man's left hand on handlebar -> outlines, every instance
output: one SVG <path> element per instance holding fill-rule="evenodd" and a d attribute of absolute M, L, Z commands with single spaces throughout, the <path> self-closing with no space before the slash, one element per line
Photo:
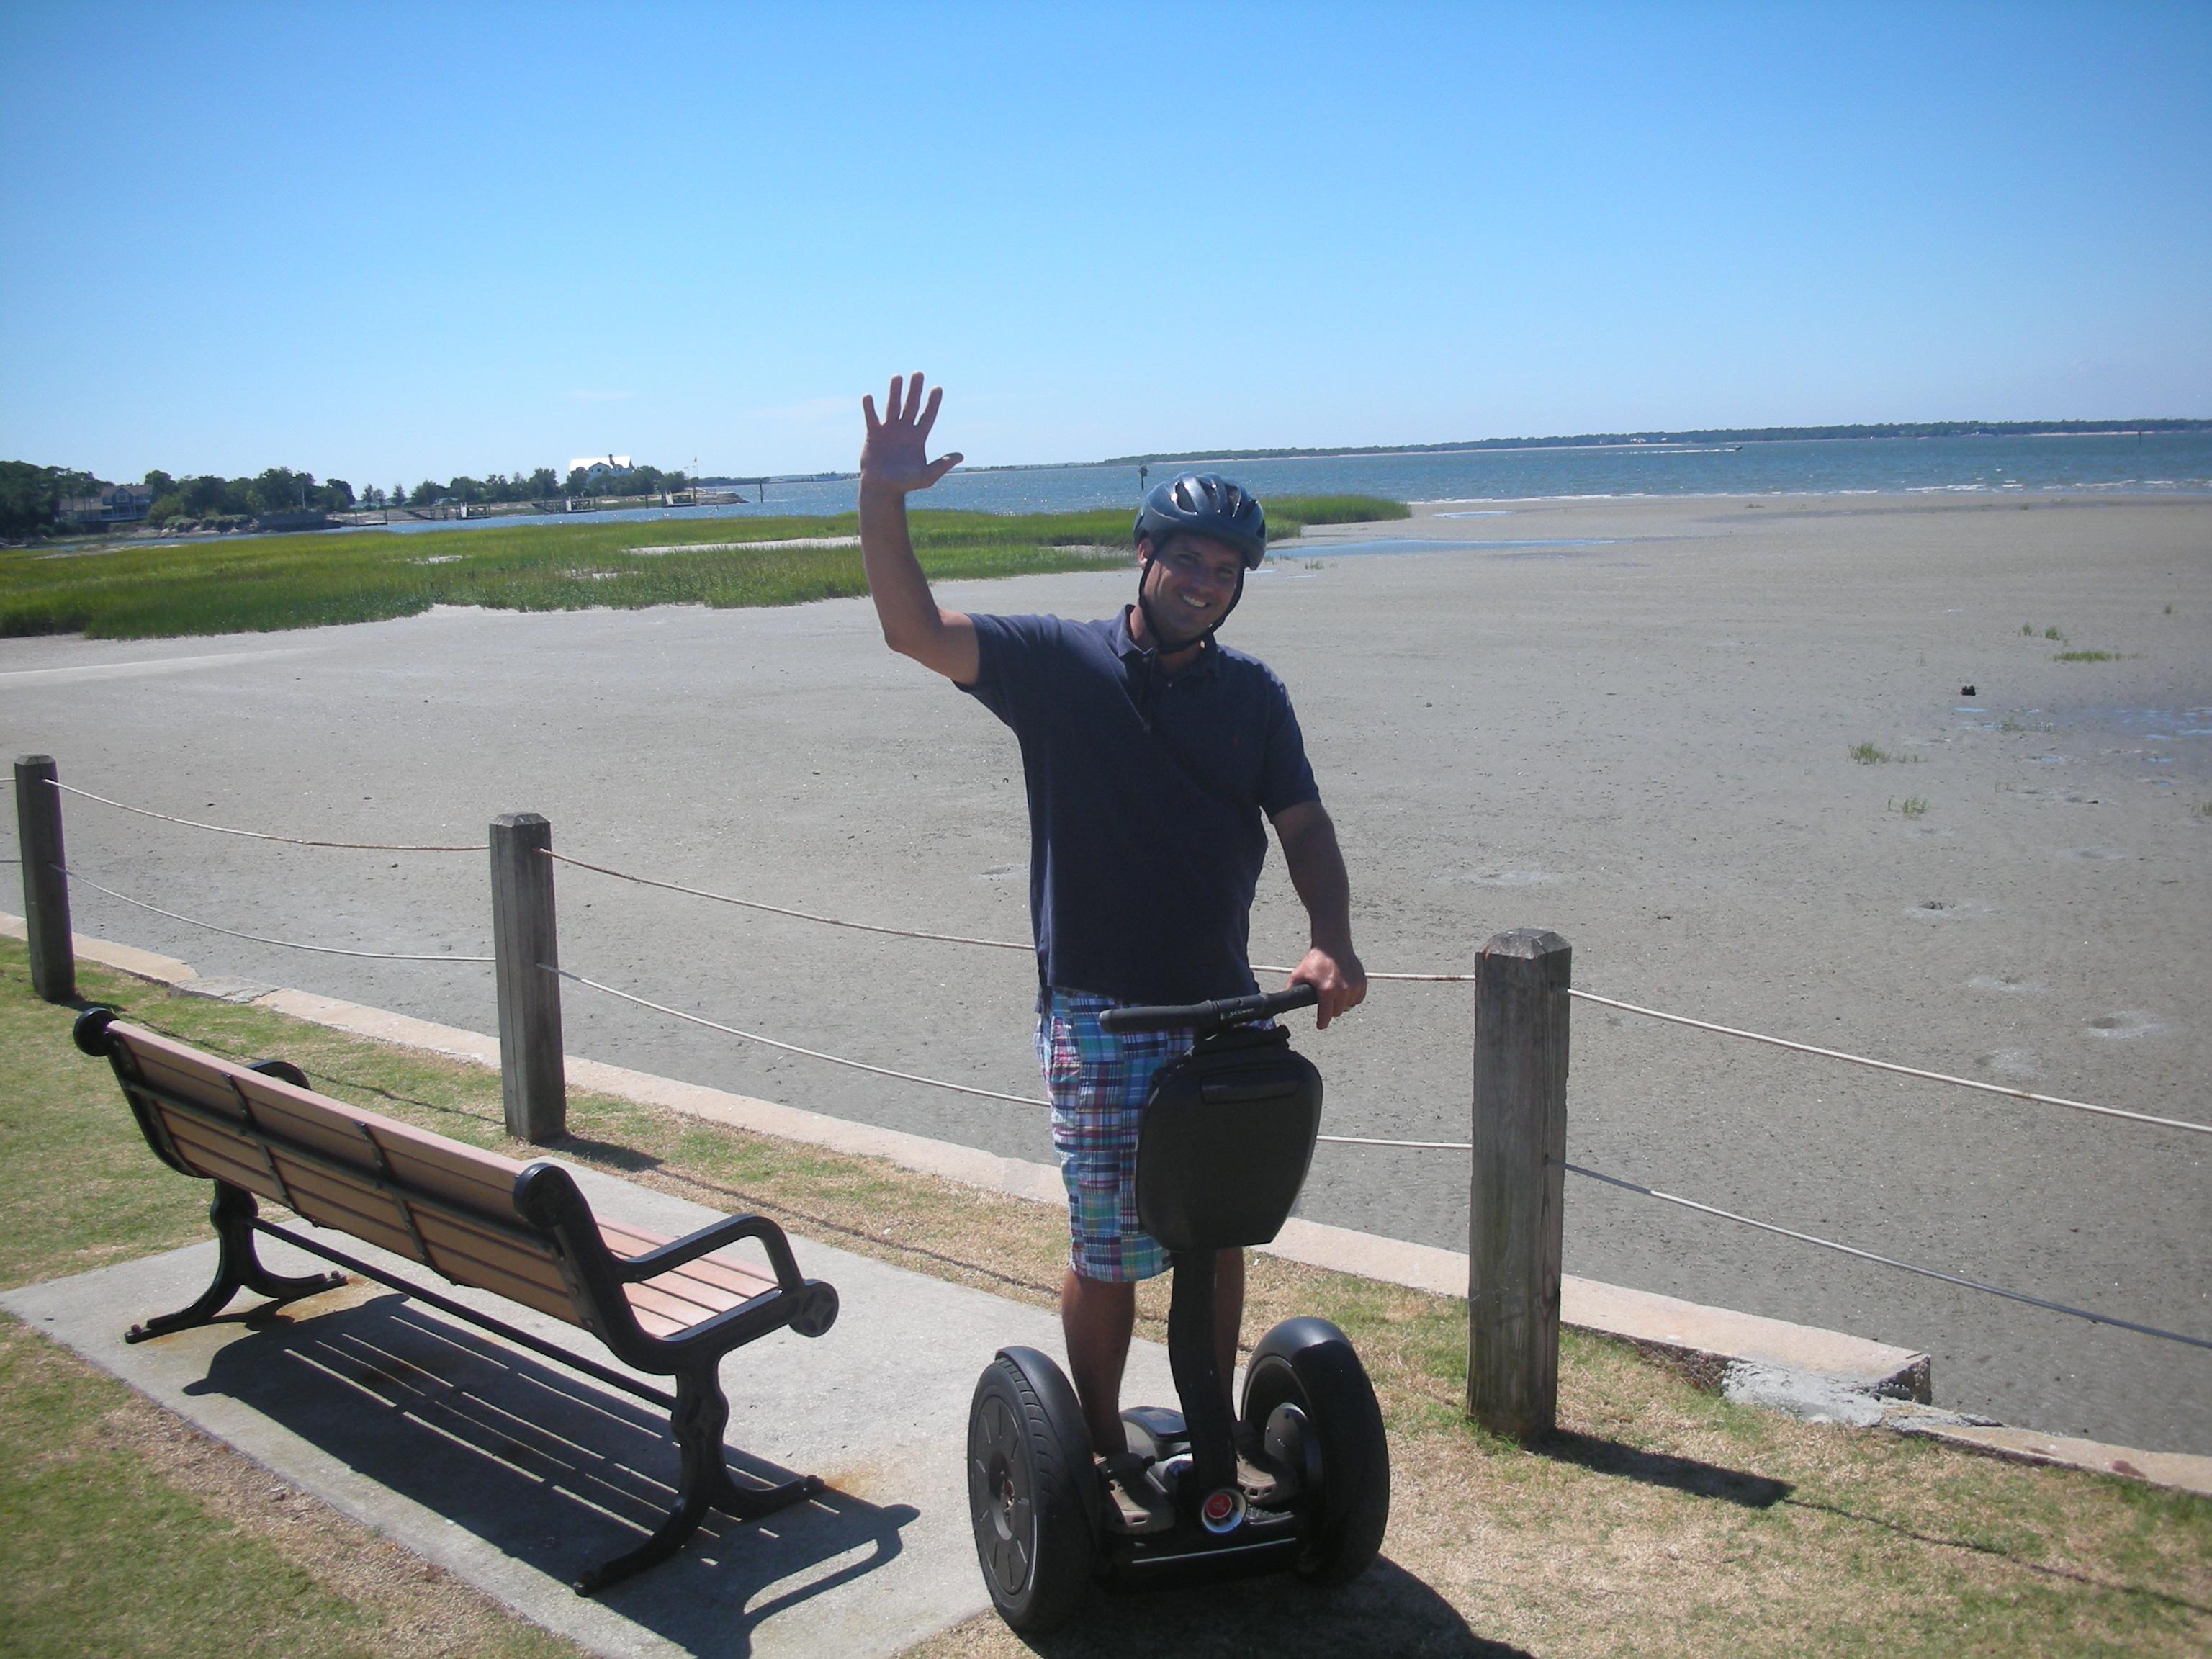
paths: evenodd
<path fill-rule="evenodd" d="M 1331 1022 L 1363 1001 L 1368 987 L 1365 971 L 1356 955 L 1348 949 L 1334 952 L 1316 946 L 1310 949 L 1289 978 L 1288 984 L 1310 984 L 1320 995 L 1316 1008 L 1316 1028 L 1325 1030 Z"/>

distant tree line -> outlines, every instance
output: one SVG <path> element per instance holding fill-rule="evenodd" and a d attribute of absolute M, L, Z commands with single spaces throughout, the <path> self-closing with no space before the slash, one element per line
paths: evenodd
<path fill-rule="evenodd" d="M 634 497 L 692 488 L 693 481 L 681 470 L 664 471 L 649 465 L 640 465 L 623 474 L 604 474 L 592 481 L 583 469 L 572 470 L 565 484 L 568 494 Z"/>
<path fill-rule="evenodd" d="M 319 482 L 312 473 L 274 466 L 254 477 L 227 479 L 210 474 L 178 479 L 158 469 L 147 473 L 142 484 L 155 493 L 147 517 L 155 524 L 179 519 L 197 521 L 246 518 L 285 512 L 348 510 L 357 501 L 350 483 L 336 478 Z"/>
<path fill-rule="evenodd" d="M 446 504 L 493 505 L 554 500 L 570 494 L 641 498 L 693 487 L 684 472 L 641 465 L 624 474 L 591 476 L 579 467 L 563 481 L 550 466 L 476 479 L 463 474 L 443 483 L 426 478 L 410 489 L 400 481 L 388 489 L 373 484 L 358 492 L 343 478 L 317 479 L 313 473 L 274 466 L 251 478 L 201 475 L 179 478 L 158 469 L 147 473 L 138 487 L 152 492 L 147 521 L 233 527 L 267 514 L 303 511 L 332 513 L 358 508 Z M 0 536 L 15 540 L 51 535 L 62 528 L 61 504 L 69 499 L 93 495 L 112 483 L 84 471 L 0 460 Z"/>
<path fill-rule="evenodd" d="M 0 461 L 0 538 L 21 538 L 49 533 L 57 522 L 59 503 L 64 499 L 95 492 L 102 484 L 89 473 L 63 468 L 40 466 L 21 461 Z"/>

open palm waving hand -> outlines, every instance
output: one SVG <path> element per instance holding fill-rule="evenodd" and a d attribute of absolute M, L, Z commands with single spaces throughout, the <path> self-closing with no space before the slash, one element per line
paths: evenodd
<path fill-rule="evenodd" d="M 884 414 L 879 419 L 872 396 L 864 396 L 863 405 L 867 429 L 860 464 L 861 492 L 888 492 L 902 495 L 932 487 L 964 458 L 956 451 L 933 461 L 927 459 L 926 442 L 939 413 L 942 388 L 930 390 L 924 403 L 924 376 L 918 371 L 909 378 L 894 377 L 890 382 Z"/>

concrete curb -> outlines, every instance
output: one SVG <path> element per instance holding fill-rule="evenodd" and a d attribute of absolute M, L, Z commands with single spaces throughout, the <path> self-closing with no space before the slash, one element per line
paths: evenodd
<path fill-rule="evenodd" d="M 1929 1355 L 1852 1335 L 1563 1275 L 1561 1322 L 1569 1328 L 1625 1341 L 1682 1368 L 1698 1385 L 1814 1421 L 1883 1426 L 2002 1459 L 2080 1468 L 2212 1497 L 2212 1456 L 2154 1452 L 2008 1427 L 1928 1408 L 1932 1381 Z M 755 1133 L 889 1161 L 908 1169 L 1044 1204 L 1066 1201 L 1057 1168 L 568 1055 L 565 1069 L 571 1085 Z M 1465 1297 L 1470 1266 L 1466 1254 L 1293 1218 L 1263 1253 L 1314 1267 L 1445 1296 Z M 499 1066 L 497 1038 L 302 991 L 278 988 L 250 998 L 255 1005 L 319 1025 L 495 1069 Z M 181 991 L 246 1001 L 252 986 L 202 978 L 189 964 L 113 942 L 74 935 L 77 956 Z M 0 912 L 0 935 L 25 938 L 23 919 Z"/>

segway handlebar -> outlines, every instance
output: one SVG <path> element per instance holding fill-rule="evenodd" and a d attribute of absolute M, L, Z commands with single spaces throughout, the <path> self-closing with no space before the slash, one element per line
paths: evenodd
<path fill-rule="evenodd" d="M 1188 1027 L 1201 1037 L 1231 1026 L 1265 1018 L 1293 1009 L 1316 1005 L 1319 993 L 1313 985 L 1302 983 L 1280 991 L 1202 1002 L 1192 1005 L 1126 1006 L 1107 1009 L 1099 1015 L 1100 1028 L 1109 1033 L 1130 1033 Z"/>

